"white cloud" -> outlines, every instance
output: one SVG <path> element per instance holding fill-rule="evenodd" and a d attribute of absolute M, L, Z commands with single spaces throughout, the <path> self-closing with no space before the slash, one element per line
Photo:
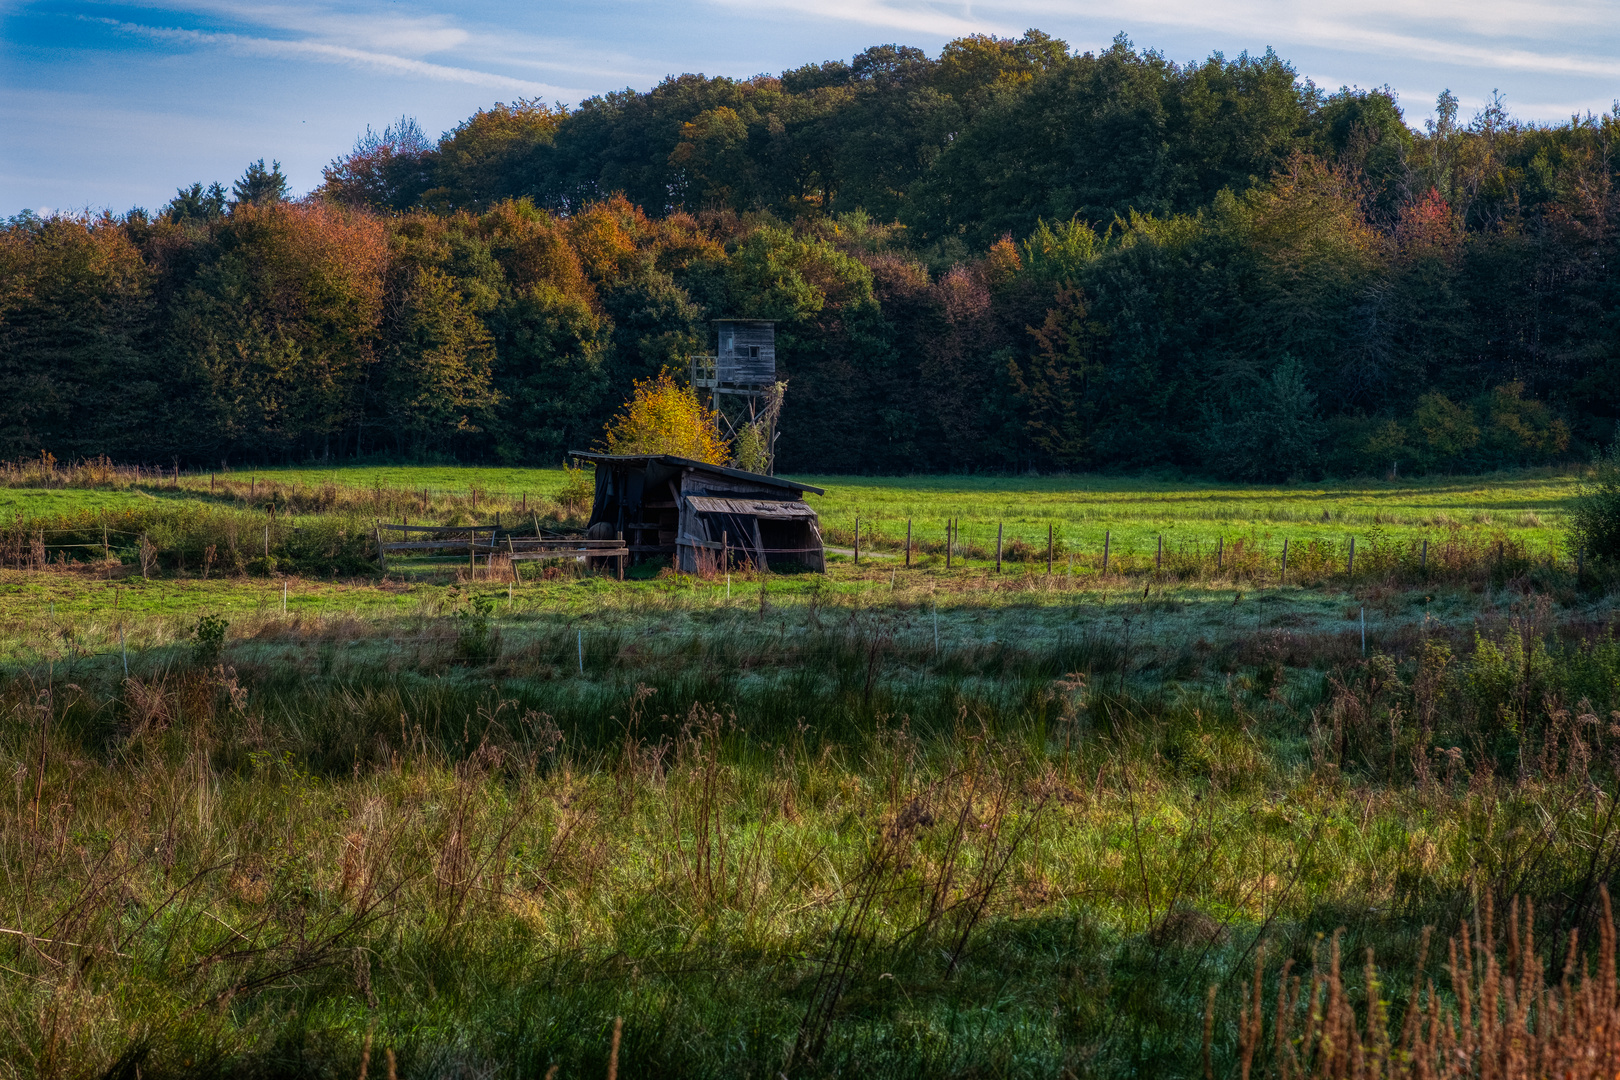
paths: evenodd
<path fill-rule="evenodd" d="M 955 37 L 984 32 L 1013 33 L 1014 21 L 973 17 L 971 5 L 922 3 L 901 4 L 866 0 L 715 0 L 716 6 L 729 7 L 755 15 L 773 11 L 821 20 L 838 20 L 855 24 L 943 37 Z M 977 5 L 1000 8 L 1006 5 Z"/>
<path fill-rule="evenodd" d="M 490 87 L 522 94 L 555 96 L 560 89 L 546 84 L 470 68 L 445 65 L 373 50 L 313 40 L 293 40 L 148 26 L 105 19 L 100 20 L 123 31 L 156 40 L 202 48 L 218 48 L 246 55 L 286 58 L 301 57 L 371 69 L 396 75 Z"/>
<path fill-rule="evenodd" d="M 1422 3 L 1382 0 L 1300 3 L 1296 0 L 1106 0 L 991 0 L 970 5 L 851 0 L 713 0 L 716 6 L 747 11 L 883 27 L 943 38 L 978 32 L 1015 34 L 1032 25 L 1059 32 L 1054 22 L 1115 22 L 1124 27 L 1143 25 L 1211 31 L 1226 39 L 1249 39 L 1278 47 L 1306 46 L 1462 66 L 1557 75 L 1610 78 L 1620 76 L 1620 61 L 1608 46 L 1614 37 L 1615 4 L 1601 0 L 1565 0 L 1551 4 L 1518 0 L 1428 0 Z M 1570 47 L 1572 38 L 1585 44 L 1586 50 Z"/>
<path fill-rule="evenodd" d="M 225 2 L 221 0 L 183 0 L 177 3 L 167 2 L 141 5 L 168 13 L 182 12 L 215 16 L 246 25 L 288 32 L 306 38 L 371 50 L 419 57 L 464 46 L 470 35 L 447 16 L 436 14 L 403 14 L 396 9 L 340 10 L 305 5 Z"/>

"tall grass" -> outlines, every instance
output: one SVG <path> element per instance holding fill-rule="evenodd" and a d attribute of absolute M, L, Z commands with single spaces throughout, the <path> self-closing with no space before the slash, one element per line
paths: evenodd
<path fill-rule="evenodd" d="M 1481 646 L 1436 670 L 1430 653 L 1343 669 L 1316 686 L 1246 662 L 1220 692 L 1155 689 L 1140 665 L 1170 663 L 1169 652 L 1135 657 L 1104 637 L 941 649 L 866 612 L 819 612 L 820 626 L 747 618 L 652 642 L 632 630 L 594 634 L 577 677 L 579 639 L 565 622 L 519 629 L 507 621 L 490 655 L 468 656 L 454 617 L 423 617 L 423 654 L 396 671 L 337 662 L 332 647 L 362 625 L 309 641 L 294 623 L 265 622 L 266 636 L 231 641 L 211 667 L 190 655 L 137 663 L 130 680 L 98 667 L 61 680 L 42 668 L 10 679 L 1 691 L 0 762 L 15 790 L 0 818 L 0 890 L 7 912 L 0 1053 L 16 1076 L 354 1072 L 369 1034 L 407 1076 L 488 1072 L 601 1074 L 621 1016 L 623 1071 L 689 1075 L 1191 1074 L 1200 1068 L 1206 987 L 1218 985 L 1211 1068 L 1239 1072 L 1242 984 L 1256 955 L 1308 955 L 1316 934 L 1349 925 L 1346 948 L 1375 945 L 1407 983 L 1423 923 L 1454 925 L 1480 894 L 1536 896 L 1543 930 L 1590 923 L 1615 854 L 1605 734 L 1584 730 L 1578 754 L 1546 703 L 1616 682 L 1612 643 L 1542 644 L 1539 661 L 1498 660 Z M 1430 732 L 1464 732 L 1517 700 L 1525 749 L 1502 760 L 1469 747 L 1413 784 L 1419 746 L 1396 730 L 1397 770 L 1373 738 L 1395 714 L 1436 717 Z"/>

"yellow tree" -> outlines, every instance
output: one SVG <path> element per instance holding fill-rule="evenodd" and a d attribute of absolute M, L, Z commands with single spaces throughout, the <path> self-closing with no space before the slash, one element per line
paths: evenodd
<path fill-rule="evenodd" d="M 614 454 L 670 454 L 712 464 L 723 464 L 729 459 L 729 445 L 717 433 L 714 414 L 703 405 L 689 388 L 680 385 L 670 371 L 665 370 L 657 378 L 635 382 L 633 399 L 626 402 L 623 411 L 606 425 L 605 438 L 607 451 Z"/>

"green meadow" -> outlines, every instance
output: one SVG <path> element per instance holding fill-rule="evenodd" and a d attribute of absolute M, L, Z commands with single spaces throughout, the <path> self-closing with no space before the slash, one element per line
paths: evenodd
<path fill-rule="evenodd" d="M 1242 1014 L 1260 974 L 1265 1029 L 1256 1069 L 1277 1068 L 1272 1032 L 1311 1005 L 1276 1006 L 1282 971 L 1329 980 L 1333 951 L 1378 965 L 1377 991 L 1396 1029 L 1417 1000 L 1426 926 L 1440 944 L 1484 904 L 1531 898 L 1537 935 L 1557 954 L 1594 936 L 1620 849 L 1613 821 L 1620 683 L 1615 574 L 1573 561 L 1559 531 L 1575 476 L 1557 474 L 1261 488 L 1088 477 L 825 478 L 815 503 L 830 539 L 852 541 L 860 513 L 863 557 L 835 553 L 826 574 L 683 575 L 644 565 L 622 583 L 574 564 L 407 563 L 381 575 L 370 540 L 376 518 L 573 529 L 584 521 L 561 470 L 381 469 L 271 471 L 9 490 L 0 567 L 0 766 L 15 790 L 1 811 L 0 1076 L 604 1076 L 1200 1076 L 1242 1072 Z M 1340 991 L 1361 1016 L 1369 1006 L 1359 975 Z M 948 567 L 941 541 L 947 517 L 963 525 Z"/>

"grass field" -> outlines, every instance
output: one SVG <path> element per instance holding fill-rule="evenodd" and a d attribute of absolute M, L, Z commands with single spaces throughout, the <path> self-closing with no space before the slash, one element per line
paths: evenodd
<path fill-rule="evenodd" d="M 0 766 L 16 789 L 0 815 L 0 1076 L 339 1076 L 396 1069 L 402 1077 L 605 1075 L 616 1039 L 620 1076 L 1238 1076 L 1257 969 L 1264 1014 L 1256 1071 L 1274 1070 L 1282 963 L 1329 986 L 1333 947 L 1353 966 L 1372 948 L 1395 1032 L 1412 1002 L 1425 926 L 1445 938 L 1486 904 L 1533 898 L 1533 927 L 1555 968 L 1601 930 L 1601 887 L 1620 877 L 1613 754 L 1620 750 L 1620 648 L 1612 568 L 1574 565 L 1557 532 L 1574 478 L 1545 474 L 1318 488 L 1241 488 L 1090 478 L 827 478 L 816 507 L 834 540 L 862 520 L 863 560 L 835 557 L 826 576 L 637 574 L 634 580 L 442 566 L 380 577 L 365 546 L 373 516 L 579 524 L 560 470 L 269 470 L 171 481 L 7 489 L 0 593 Z M 935 534 L 957 516 L 973 558 L 946 568 Z M 994 571 L 995 523 L 1031 549 Z M 894 542 L 909 516 L 922 549 L 907 569 Z M 1313 1069 L 1325 1052 L 1318 1032 L 1287 1044 Z M 1364 1016 L 1367 990 L 1351 984 L 1335 999 Z M 1094 556 L 1104 528 L 1116 545 L 1107 575 Z M 1354 574 L 1340 561 L 1345 533 L 1360 538 Z M 1065 544 L 1046 573 L 1047 524 Z M 1284 1025 L 1311 1012 L 1304 998 L 1281 1008 Z M 1286 583 L 1275 547 L 1295 544 Z"/>

